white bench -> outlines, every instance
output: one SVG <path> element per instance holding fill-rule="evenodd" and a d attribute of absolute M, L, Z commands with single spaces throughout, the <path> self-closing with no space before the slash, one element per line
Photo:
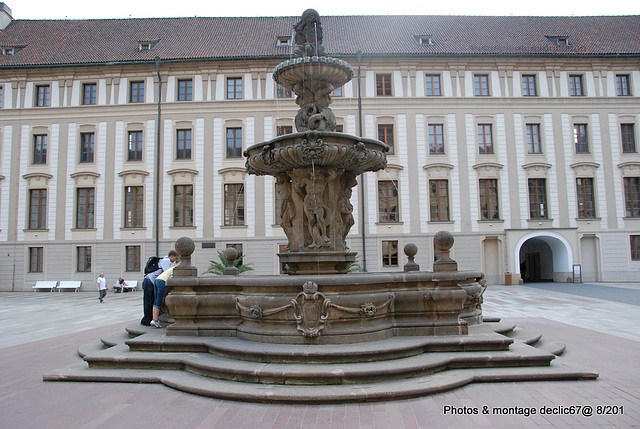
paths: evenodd
<path fill-rule="evenodd" d="M 137 287 L 138 281 L 129 281 L 125 280 L 126 286 L 123 286 L 123 293 L 125 289 L 126 290 L 131 291 L 133 292 L 136 291 Z"/>
<path fill-rule="evenodd" d="M 49 292 L 53 292 L 56 287 L 58 282 L 56 281 L 36 281 L 36 284 L 32 288 L 34 292 L 40 291 L 41 289 L 46 290 L 47 288 Z"/>
<path fill-rule="evenodd" d="M 80 292 L 79 291 L 81 287 L 82 283 L 81 281 L 60 281 L 57 287 L 56 288 L 59 292 L 63 290 L 64 289 L 73 289 L 75 293 L 76 292 Z"/>

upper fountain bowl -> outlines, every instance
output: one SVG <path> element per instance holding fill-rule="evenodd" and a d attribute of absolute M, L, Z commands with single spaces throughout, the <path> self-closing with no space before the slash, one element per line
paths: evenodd
<path fill-rule="evenodd" d="M 293 89 L 300 85 L 304 85 L 305 82 L 326 82 L 331 84 L 334 88 L 338 88 L 350 81 L 353 77 L 353 68 L 346 62 L 335 58 L 323 56 L 319 57 L 308 57 L 296 58 L 282 62 L 273 70 L 273 77 L 275 81 L 286 88 Z"/>

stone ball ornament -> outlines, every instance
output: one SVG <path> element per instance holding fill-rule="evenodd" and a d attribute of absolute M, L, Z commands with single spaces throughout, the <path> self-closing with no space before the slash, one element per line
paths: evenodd
<path fill-rule="evenodd" d="M 181 256 L 188 256 L 194 253 L 195 247 L 195 243 L 191 238 L 187 237 L 182 237 L 177 239 L 175 243 L 175 251 Z"/>
<path fill-rule="evenodd" d="M 434 243 L 437 248 L 441 251 L 446 251 L 450 250 L 454 243 L 454 238 L 453 234 L 447 231 L 440 231 L 434 235 Z"/>

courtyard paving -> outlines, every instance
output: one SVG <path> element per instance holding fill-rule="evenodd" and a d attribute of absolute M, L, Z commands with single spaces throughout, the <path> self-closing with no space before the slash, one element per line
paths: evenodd
<path fill-rule="evenodd" d="M 110 294 L 102 305 L 98 302 L 97 293 L 0 292 L 0 428 L 138 428 L 144 426 L 156 429 L 171 428 L 393 428 L 545 427 L 550 428 L 590 427 L 640 428 L 640 284 L 583 284 L 537 283 L 523 286 L 490 286 L 485 294 L 484 315 L 512 321 L 522 328 L 539 330 L 545 339 L 564 341 L 568 345 L 564 355 L 583 368 L 597 371 L 600 375 L 596 381 L 574 381 L 472 384 L 449 392 L 414 399 L 360 404 L 302 405 L 245 403 L 200 397 L 154 384 L 43 382 L 42 375 L 77 360 L 77 347 L 121 330 L 141 317 L 141 293 Z"/>

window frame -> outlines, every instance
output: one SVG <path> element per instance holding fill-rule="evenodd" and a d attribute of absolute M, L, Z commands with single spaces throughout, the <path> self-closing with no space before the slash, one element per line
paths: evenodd
<path fill-rule="evenodd" d="M 529 178 L 527 184 L 528 182 L 529 212 L 529 218 L 532 220 L 544 220 L 549 219 L 549 213 L 547 191 L 546 178 Z"/>
<path fill-rule="evenodd" d="M 429 155 L 445 155 L 444 128 L 444 124 L 428 124 L 427 128 L 428 132 L 429 146 Z"/>
<path fill-rule="evenodd" d="M 80 156 L 79 163 L 94 163 L 95 153 L 95 132 L 80 132 Z"/>
<path fill-rule="evenodd" d="M 637 153 L 637 149 L 635 135 L 635 124 L 631 123 L 621 123 L 620 126 L 622 149 L 622 153 Z"/>
<path fill-rule="evenodd" d="M 133 80 L 129 82 L 129 103 L 143 103 L 145 100 L 145 80 Z"/>
<path fill-rule="evenodd" d="M 591 177 L 578 177 L 576 180 L 576 190 L 577 212 L 579 219 L 595 219 L 596 217 L 595 180 Z"/>
<path fill-rule="evenodd" d="M 634 261 L 640 261 L 640 235 L 630 235 L 630 252 L 631 260 Z"/>
<path fill-rule="evenodd" d="M 140 228 L 144 227 L 144 186 L 124 186 L 124 193 L 125 200 L 124 209 L 124 228 Z"/>
<path fill-rule="evenodd" d="M 176 151 L 175 160 L 188 160 L 192 159 L 192 138 L 193 132 L 191 128 L 181 128 L 176 130 Z"/>
<path fill-rule="evenodd" d="M 499 198 L 498 179 L 494 178 L 482 178 L 478 180 L 479 191 L 480 213 L 480 220 L 492 221 L 499 220 L 500 218 Z"/>
<path fill-rule="evenodd" d="M 175 227 L 194 227 L 194 188 L 193 184 L 181 184 L 173 186 L 173 220 L 172 225 Z M 177 191 L 181 189 L 181 193 Z"/>
<path fill-rule="evenodd" d="M 226 89 L 226 98 L 229 100 L 239 100 L 243 98 L 243 77 L 228 77 L 226 83 L 227 84 Z"/>
<path fill-rule="evenodd" d="M 583 75 L 579 74 L 569 74 L 569 96 L 585 96 L 583 81 Z"/>
<path fill-rule="evenodd" d="M 625 218 L 636 218 L 640 217 L 640 177 L 623 177 L 623 182 L 625 206 Z"/>
<path fill-rule="evenodd" d="M 34 134 L 33 139 L 33 153 L 32 164 L 36 165 L 42 165 L 47 164 L 48 138 L 48 134 Z"/>
<path fill-rule="evenodd" d="M 449 190 L 449 179 L 429 179 L 429 195 L 430 217 L 430 222 L 443 222 L 450 221 L 451 217 L 450 209 Z M 434 185 L 435 187 L 435 193 L 434 190 Z"/>
<path fill-rule="evenodd" d="M 522 88 L 522 94 L 527 97 L 534 96 L 538 96 L 536 78 L 536 74 L 521 74 Z"/>
<path fill-rule="evenodd" d="M 243 144 L 243 127 L 226 127 L 226 158 L 237 159 L 242 158 Z"/>
<path fill-rule="evenodd" d="M 276 98 L 281 99 L 288 98 L 292 98 L 293 94 L 292 90 L 286 88 L 280 84 L 276 84 Z"/>
<path fill-rule="evenodd" d="M 478 73 L 473 75 L 474 81 L 474 96 L 479 96 L 481 97 L 490 96 L 489 74 Z"/>
<path fill-rule="evenodd" d="M 425 74 L 425 96 L 442 96 L 441 83 L 441 74 Z"/>
<path fill-rule="evenodd" d="M 527 147 L 527 154 L 542 154 L 543 152 L 542 148 L 541 131 L 541 125 L 538 123 L 526 123 L 525 126 L 525 132 Z"/>
<path fill-rule="evenodd" d="M 483 155 L 488 154 L 494 154 L 493 135 L 493 124 L 489 123 L 478 123 L 477 125 L 478 153 Z"/>
<path fill-rule="evenodd" d="M 97 83 L 94 82 L 82 83 L 82 105 L 97 105 Z"/>
<path fill-rule="evenodd" d="M 76 272 L 92 272 L 92 246 L 76 246 Z"/>
<path fill-rule="evenodd" d="M 576 154 L 590 154 L 589 141 L 588 124 L 584 123 L 574 123 L 573 126 L 574 130 L 573 134 L 575 150 Z"/>
<path fill-rule="evenodd" d="M 78 187 L 76 189 L 75 218 L 76 216 L 75 229 L 95 229 L 95 187 Z M 80 195 L 84 193 L 87 195 Z"/>
<path fill-rule="evenodd" d="M 29 208 L 27 224 L 29 230 L 46 230 L 47 228 L 48 191 L 46 188 L 34 188 L 29 190 Z"/>
<path fill-rule="evenodd" d="M 616 92 L 617 96 L 631 96 L 631 89 L 630 74 L 616 74 Z"/>
<path fill-rule="evenodd" d="M 44 272 L 44 247 L 38 246 L 28 248 L 29 256 L 29 273 L 40 273 Z"/>
<path fill-rule="evenodd" d="M 392 87 L 392 73 L 376 73 L 375 77 L 376 81 L 376 96 L 393 96 Z"/>
<path fill-rule="evenodd" d="M 128 137 L 127 142 L 127 161 L 136 162 L 143 161 L 144 138 L 144 134 L 142 130 L 130 130 L 127 134 Z M 133 136 L 136 136 L 136 138 L 132 139 Z M 139 140 L 137 137 L 139 135 Z"/>
<path fill-rule="evenodd" d="M 381 123 L 377 125 L 378 135 L 378 139 L 384 143 L 389 147 L 388 155 L 395 155 L 394 138 L 394 124 L 385 123 Z"/>
<path fill-rule="evenodd" d="M 193 101 L 193 79 L 189 78 L 177 79 L 177 93 L 176 97 L 177 101 Z"/>
<path fill-rule="evenodd" d="M 391 180 L 379 180 L 377 184 L 378 192 L 378 223 L 400 223 L 400 211 L 399 194 L 397 181 Z"/>
<path fill-rule="evenodd" d="M 125 272 L 140 272 L 142 267 L 141 260 L 141 256 L 142 254 L 140 245 L 125 245 Z"/>
<path fill-rule="evenodd" d="M 398 240 L 381 240 L 381 247 L 382 267 L 399 267 L 399 244 Z"/>
<path fill-rule="evenodd" d="M 36 98 L 35 102 L 36 107 L 50 107 L 51 99 L 51 88 L 49 84 L 43 84 L 41 85 L 36 85 Z"/>
<path fill-rule="evenodd" d="M 224 226 L 245 226 L 245 187 L 244 183 L 225 183 L 223 193 L 224 202 L 223 203 L 223 218 Z"/>

